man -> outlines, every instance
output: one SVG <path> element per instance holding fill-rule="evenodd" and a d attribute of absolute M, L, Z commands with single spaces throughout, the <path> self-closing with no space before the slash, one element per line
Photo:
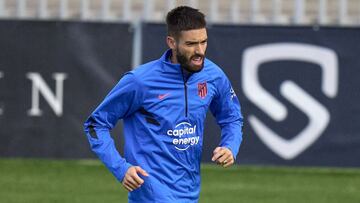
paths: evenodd
<path fill-rule="evenodd" d="M 85 130 L 92 149 L 107 167 L 129 192 L 129 202 L 137 202 L 141 203 L 152 202 L 198 202 L 200 187 L 200 163 L 203 140 L 204 122 L 208 108 L 212 112 L 221 128 L 221 141 L 215 151 L 211 160 L 225 167 L 232 165 L 238 152 L 242 137 L 242 119 L 239 102 L 228 79 L 219 67 L 205 57 L 207 42 L 206 22 L 203 14 L 197 10 L 186 6 L 180 6 L 169 12 L 166 19 L 168 31 L 166 42 L 170 49 L 164 53 L 161 58 L 143 65 L 125 74 L 119 82 L 90 116 L 85 124 Z M 120 156 L 109 133 L 119 119 L 123 119 L 125 143 L 124 158 Z"/>

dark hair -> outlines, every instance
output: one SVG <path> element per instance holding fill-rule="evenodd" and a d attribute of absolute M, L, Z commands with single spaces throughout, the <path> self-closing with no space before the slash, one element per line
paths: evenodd
<path fill-rule="evenodd" d="M 173 9 L 169 12 L 168 13 L 166 17 L 167 29 L 168 35 L 174 37 L 178 37 L 181 31 L 185 31 L 189 30 L 205 28 L 206 24 L 205 15 L 198 10 L 187 6 L 180 6 Z"/>

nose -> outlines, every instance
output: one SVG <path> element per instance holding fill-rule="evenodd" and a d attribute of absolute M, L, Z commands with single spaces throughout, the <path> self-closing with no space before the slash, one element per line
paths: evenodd
<path fill-rule="evenodd" d="M 205 51 L 206 47 L 205 49 L 205 46 L 200 43 L 196 46 L 195 50 L 195 54 L 204 55 Z"/>

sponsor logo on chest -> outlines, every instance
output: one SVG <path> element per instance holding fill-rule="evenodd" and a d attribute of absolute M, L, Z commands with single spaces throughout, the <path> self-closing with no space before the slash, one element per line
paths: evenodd
<path fill-rule="evenodd" d="M 173 138 L 172 143 L 174 145 L 175 149 L 182 151 L 187 150 L 190 146 L 197 145 L 199 142 L 200 136 L 196 136 L 196 125 L 192 126 L 190 123 L 186 122 L 181 122 L 174 127 L 176 128 L 167 131 L 167 135 Z"/>

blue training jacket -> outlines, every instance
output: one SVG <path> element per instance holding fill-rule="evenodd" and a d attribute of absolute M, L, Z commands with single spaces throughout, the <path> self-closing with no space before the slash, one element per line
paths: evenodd
<path fill-rule="evenodd" d="M 149 173 L 148 177 L 141 176 L 144 180 L 144 184 L 140 188 L 129 193 L 129 202 L 136 202 L 143 203 L 152 202 L 177 203 L 198 202 L 200 187 L 200 166 L 203 140 L 204 122 L 208 108 L 216 118 L 218 124 L 221 128 L 221 141 L 219 145 L 230 149 L 236 158 L 242 139 L 242 124 L 243 120 L 240 110 L 240 105 L 228 79 L 222 70 L 216 64 L 205 58 L 204 67 L 200 72 L 186 75 L 179 64 L 172 64 L 169 60 L 172 50 L 168 50 L 161 58 L 143 65 L 125 74 L 122 78 L 85 122 L 85 131 L 93 151 L 121 183 L 127 170 L 131 166 L 139 166 Z M 119 154 L 110 135 L 110 131 L 115 125 L 119 119 L 123 119 L 124 129 L 124 158 Z"/>

